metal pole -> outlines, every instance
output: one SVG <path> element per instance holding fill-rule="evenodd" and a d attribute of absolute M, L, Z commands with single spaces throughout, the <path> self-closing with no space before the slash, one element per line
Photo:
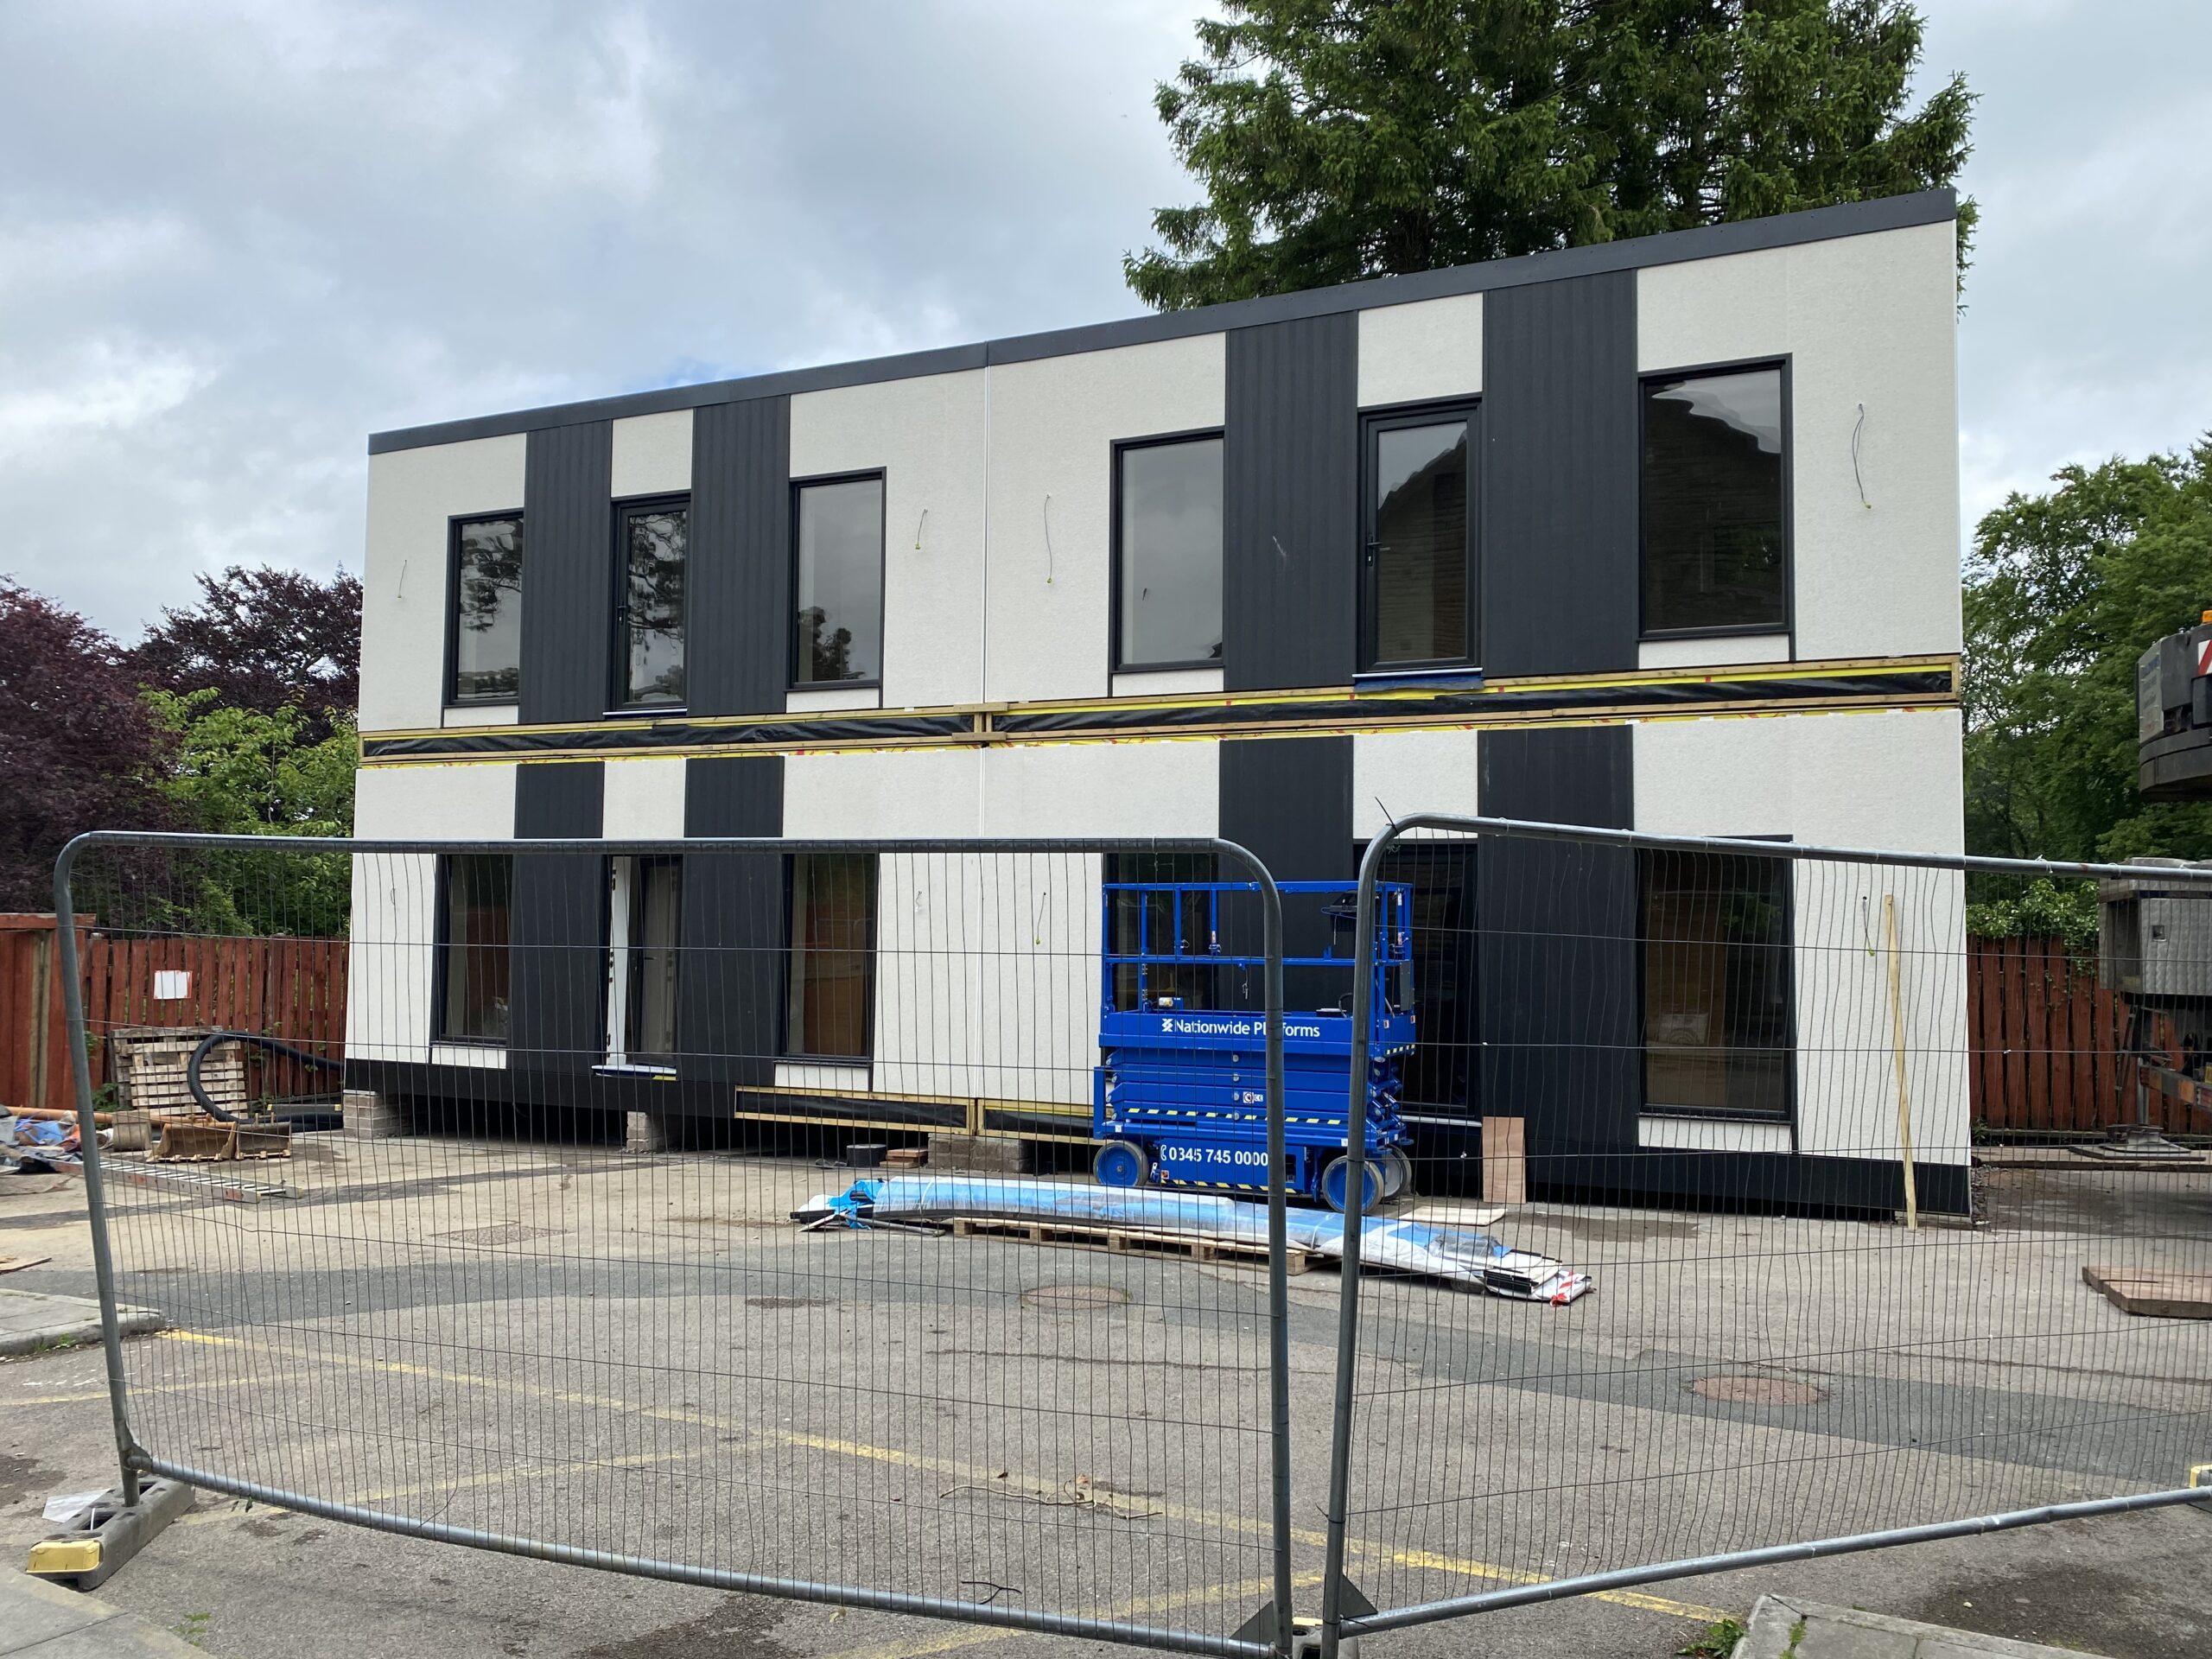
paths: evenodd
<path fill-rule="evenodd" d="M 1360 866 L 1355 912 L 1355 943 L 1342 1264 L 1321 1614 L 1321 1659 L 1337 1659 L 1343 1618 L 1343 1577 L 1348 1508 L 1350 1444 L 1353 1404 L 1363 1190 L 1365 1113 L 1372 1014 L 1377 876 L 1383 857 L 1398 836 L 1391 826 L 1370 842 Z"/>
<path fill-rule="evenodd" d="M 80 1145 L 111 1414 L 120 1469 L 120 1494 L 125 1507 L 137 1504 L 140 1477 L 133 1461 L 137 1449 L 127 1421 L 125 1373 L 103 1174 L 98 1141 L 72 887 L 73 864 L 86 837 L 80 835 L 65 846 L 57 860 L 54 883 L 67 1033 L 80 1137 Z"/>
<path fill-rule="evenodd" d="M 1285 944 L 1281 893 L 1267 870 L 1259 868 L 1262 906 L 1265 963 L 1267 1117 L 1270 1364 L 1273 1421 L 1273 1562 L 1275 1652 L 1287 1659 L 1292 1642 L 1291 1561 L 1291 1479 L 1287 1231 L 1285 1094 L 1283 1046 Z"/>

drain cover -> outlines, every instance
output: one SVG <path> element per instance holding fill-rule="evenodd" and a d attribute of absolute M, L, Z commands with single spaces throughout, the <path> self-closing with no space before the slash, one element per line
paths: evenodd
<path fill-rule="evenodd" d="M 744 1298 L 746 1306 L 758 1309 L 774 1310 L 788 1310 L 832 1306 L 830 1302 L 820 1299 L 773 1295 L 755 1295 Z"/>
<path fill-rule="evenodd" d="M 1770 1406 L 1809 1405 L 1827 1399 L 1827 1392 L 1809 1383 L 1793 1379 L 1761 1375 L 1721 1374 L 1698 1379 L 1689 1385 L 1692 1391 L 1706 1400 L 1721 1403 Z"/>
<path fill-rule="evenodd" d="M 1128 1305 L 1132 1299 L 1127 1292 L 1111 1286 L 1087 1285 L 1049 1285 L 1038 1287 L 1023 1293 L 1020 1299 L 1027 1306 L 1055 1311 L 1092 1311 Z"/>

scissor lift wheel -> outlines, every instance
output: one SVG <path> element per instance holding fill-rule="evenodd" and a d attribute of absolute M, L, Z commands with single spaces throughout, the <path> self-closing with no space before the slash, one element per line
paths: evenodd
<path fill-rule="evenodd" d="M 1321 1196 L 1331 1209 L 1342 1212 L 1345 1211 L 1351 1164 L 1347 1155 L 1338 1154 L 1324 1167 L 1320 1179 Z M 1361 1170 L 1361 1213 L 1371 1213 L 1382 1199 L 1384 1179 L 1378 1157 L 1371 1156 L 1363 1160 Z"/>
<path fill-rule="evenodd" d="M 1094 1160 L 1094 1176 L 1101 1185 L 1119 1188 L 1135 1188 L 1144 1185 L 1148 1173 L 1148 1160 L 1141 1147 L 1131 1142 L 1116 1141 L 1102 1146 L 1096 1154 Z"/>

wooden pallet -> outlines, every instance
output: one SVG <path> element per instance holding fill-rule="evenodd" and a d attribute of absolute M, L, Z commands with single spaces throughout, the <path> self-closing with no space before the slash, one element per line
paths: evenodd
<path fill-rule="evenodd" d="M 120 1104 L 127 1111 L 155 1113 L 196 1113 L 201 1109 L 188 1086 L 187 1070 L 190 1056 L 208 1033 L 206 1027 L 120 1027 L 108 1034 Z M 202 1063 L 200 1079 L 209 1097 L 225 1110 L 242 1111 L 248 1103 L 245 1060 L 241 1045 L 227 1042 L 213 1049 Z"/>
<path fill-rule="evenodd" d="M 955 1217 L 950 1224 L 956 1237 L 992 1236 L 1018 1239 L 1035 1244 L 1105 1251 L 1109 1253 L 1163 1255 L 1203 1263 L 1224 1262 L 1264 1265 L 1269 1255 L 1265 1243 L 1224 1239 L 1098 1224 L 1014 1217 Z M 1286 1252 L 1287 1272 L 1295 1275 L 1309 1270 L 1308 1251 L 1291 1245 Z"/>
<path fill-rule="evenodd" d="M 2100 1291 L 2120 1310 L 2133 1315 L 2183 1319 L 2212 1319 L 2212 1274 L 2173 1269 L 2088 1265 L 2082 1270 L 2084 1282 Z"/>

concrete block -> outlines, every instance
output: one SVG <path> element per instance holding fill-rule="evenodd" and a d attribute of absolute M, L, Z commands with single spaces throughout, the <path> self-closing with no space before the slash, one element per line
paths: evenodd
<path fill-rule="evenodd" d="M 365 1140 L 398 1137 L 406 1134 L 407 1124 L 404 1114 L 374 1091 L 348 1089 L 342 1091 L 343 1132 L 348 1138 Z"/>
<path fill-rule="evenodd" d="M 626 1114 L 625 1152 L 637 1154 L 656 1154 L 666 1151 L 671 1144 L 665 1119 L 659 1114 L 633 1111 Z"/>
<path fill-rule="evenodd" d="M 933 1172 L 1010 1175 L 1027 1173 L 1032 1166 L 1028 1143 L 1010 1138 L 933 1132 L 929 1138 L 928 1166 Z"/>

